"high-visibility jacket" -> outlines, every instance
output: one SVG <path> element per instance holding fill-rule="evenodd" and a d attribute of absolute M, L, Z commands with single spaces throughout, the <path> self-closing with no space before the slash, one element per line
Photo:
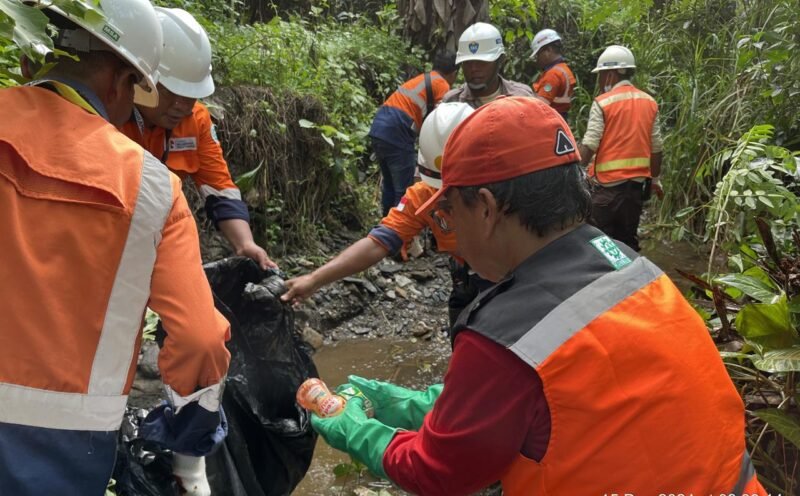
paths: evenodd
<path fill-rule="evenodd" d="M 216 222 L 231 219 L 250 220 L 246 204 L 242 200 L 241 193 L 232 178 L 208 110 L 202 103 L 196 101 L 191 115 L 186 117 L 173 129 L 169 130 L 156 126 L 150 127 L 146 126 L 139 112 L 135 109 L 131 118 L 121 129 L 123 133 L 165 163 L 169 169 L 183 179 L 191 177 L 206 204 L 211 219 Z"/>
<path fill-rule="evenodd" d="M 603 112 L 604 122 L 604 131 L 599 145 L 589 170 L 589 175 L 595 177 L 599 183 L 607 183 L 637 178 L 650 177 L 650 160 L 652 153 L 652 132 L 659 106 L 651 96 L 629 84 L 623 84 L 599 96 L 595 100 Z"/>
<path fill-rule="evenodd" d="M 451 227 L 439 225 L 441 221 L 433 217 L 433 210 L 417 215 L 415 211 L 436 193 L 437 189 L 421 181 L 414 184 L 407 189 L 399 204 L 391 209 L 388 215 L 381 220 L 380 224 L 371 231 L 368 236 L 393 254 L 399 251 L 401 247 L 423 231 L 425 227 L 429 227 L 435 237 L 438 251 L 453 255 L 460 263 L 464 262 L 457 255 L 455 234 Z"/>
<path fill-rule="evenodd" d="M 560 60 L 546 68 L 537 80 L 532 85 L 534 92 L 540 97 L 547 101 L 553 108 L 564 116 L 570 109 L 576 83 L 575 76 L 564 61 Z"/>
<path fill-rule="evenodd" d="M 501 477 L 505 495 L 521 495 L 632 493 L 637 495 L 676 494 L 765 494 L 757 481 L 744 444 L 744 407 L 701 319 L 670 280 L 658 267 L 628 248 L 621 248 L 592 226 L 582 226 L 556 241 L 558 248 L 537 253 L 522 263 L 510 277 L 478 296 L 459 319 L 454 330 L 469 328 L 506 347 L 535 370 L 542 382 L 551 418 L 548 447 L 540 462 L 519 455 Z"/>
<path fill-rule="evenodd" d="M 415 141 L 428 110 L 428 92 L 425 82 L 425 74 L 421 74 L 403 83 L 396 91 L 395 90 L 378 110 L 373 120 L 369 135 L 395 145 L 402 148 L 413 149 Z M 431 85 L 431 93 L 430 98 L 433 104 L 437 104 L 450 89 L 449 83 L 436 71 L 432 71 L 430 75 Z"/>
<path fill-rule="evenodd" d="M 202 270 L 196 227 L 178 181 L 158 160 L 121 134 L 71 88 L 56 84 L 59 93 L 38 86 L 0 90 L 0 103 L 7 117 L 0 121 L 0 222 L 6 232 L 0 239 L 1 328 L 0 333 L 0 493 L 18 496 L 48 494 L 71 496 L 103 494 L 115 460 L 117 434 L 135 373 L 146 305 L 160 314 L 167 335 L 159 357 L 159 367 L 170 399 L 177 408 L 194 400 L 217 416 L 221 386 L 228 367 L 229 323 L 215 310 L 211 292 Z"/>

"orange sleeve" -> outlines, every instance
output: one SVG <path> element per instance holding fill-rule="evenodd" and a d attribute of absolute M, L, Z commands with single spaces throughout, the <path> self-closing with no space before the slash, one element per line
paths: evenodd
<path fill-rule="evenodd" d="M 202 267 L 196 225 L 185 198 L 182 193 L 179 179 L 172 174 L 173 190 L 173 206 L 162 233 L 162 239 L 159 245 L 151 283 L 151 294 L 149 305 L 160 317 L 167 335 L 159 356 L 159 365 L 164 383 L 181 395 L 186 396 L 198 389 L 218 384 L 227 373 L 230 355 L 225 345 L 230 336 L 230 326 L 226 319 L 215 309 L 212 294 Z"/>
<path fill-rule="evenodd" d="M 405 194 L 398 205 L 392 208 L 387 216 L 382 219 L 380 224 L 385 226 L 395 231 L 405 244 L 421 232 L 428 225 L 422 216 L 417 216 L 414 212 L 433 194 L 422 195 L 419 193 L 427 193 L 426 188 L 431 188 L 424 183 L 418 182 L 407 189 Z"/>
<path fill-rule="evenodd" d="M 437 79 L 432 83 L 434 96 L 434 102 L 439 103 L 447 92 L 450 90 L 450 86 L 448 82 L 442 78 L 443 79 Z"/>
<path fill-rule="evenodd" d="M 563 80 L 563 75 L 557 70 L 550 69 L 543 74 L 533 85 L 534 93 L 552 103 L 555 98 L 563 94 L 565 89 L 565 83 Z"/>
<path fill-rule="evenodd" d="M 197 154 L 200 162 L 198 171 L 192 175 L 198 189 L 205 184 L 220 192 L 229 189 L 238 189 L 232 179 L 227 163 L 224 158 L 222 149 L 216 138 L 211 117 L 206 107 L 196 102 L 193 114 L 198 130 Z"/>

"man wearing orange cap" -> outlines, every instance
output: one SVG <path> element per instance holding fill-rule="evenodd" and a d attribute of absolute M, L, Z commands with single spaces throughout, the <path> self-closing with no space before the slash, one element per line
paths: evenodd
<path fill-rule="evenodd" d="M 312 417 L 312 425 L 332 447 L 348 452 L 374 472 L 415 494 L 468 495 L 500 479 L 506 496 L 541 494 L 767 494 L 757 481 L 744 441 L 744 407 L 700 318 L 661 269 L 586 223 L 592 202 L 571 131 L 559 114 L 539 99 L 509 97 L 481 107 L 454 130 L 445 147 L 442 171 L 443 187 L 429 202 L 454 225 L 460 253 L 481 276 L 497 283 L 479 295 L 461 315 L 453 330 L 453 352 L 443 385 L 419 392 L 353 376 L 341 391 L 356 387 L 374 404 L 374 418 L 365 416 L 362 397 L 352 396 L 342 414 L 331 418 Z"/>

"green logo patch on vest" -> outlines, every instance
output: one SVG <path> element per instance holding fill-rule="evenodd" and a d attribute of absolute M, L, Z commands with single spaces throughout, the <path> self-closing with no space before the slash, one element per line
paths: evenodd
<path fill-rule="evenodd" d="M 631 259 L 624 254 L 612 239 L 604 235 L 593 239 L 590 242 L 609 262 L 613 266 L 616 271 L 631 263 Z"/>
<path fill-rule="evenodd" d="M 118 42 L 120 37 L 120 34 L 107 24 L 105 24 L 102 30 L 108 37 L 112 39 L 116 42 Z"/>

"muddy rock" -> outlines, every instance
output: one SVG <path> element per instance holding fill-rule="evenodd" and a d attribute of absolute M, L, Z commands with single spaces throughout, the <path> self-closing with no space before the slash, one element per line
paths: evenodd
<path fill-rule="evenodd" d="M 316 350 L 321 348 L 324 344 L 324 339 L 322 335 L 318 332 L 309 326 L 305 326 L 302 331 L 301 335 L 303 340 Z"/>
<path fill-rule="evenodd" d="M 413 284 L 413 282 L 410 278 L 405 276 L 401 274 L 399 274 L 395 276 L 395 281 L 397 285 L 401 288 L 404 288 Z"/>
<path fill-rule="evenodd" d="M 415 324 L 412 329 L 412 335 L 416 337 L 420 337 L 433 333 L 433 328 L 429 324 L 423 321 L 420 321 Z"/>

